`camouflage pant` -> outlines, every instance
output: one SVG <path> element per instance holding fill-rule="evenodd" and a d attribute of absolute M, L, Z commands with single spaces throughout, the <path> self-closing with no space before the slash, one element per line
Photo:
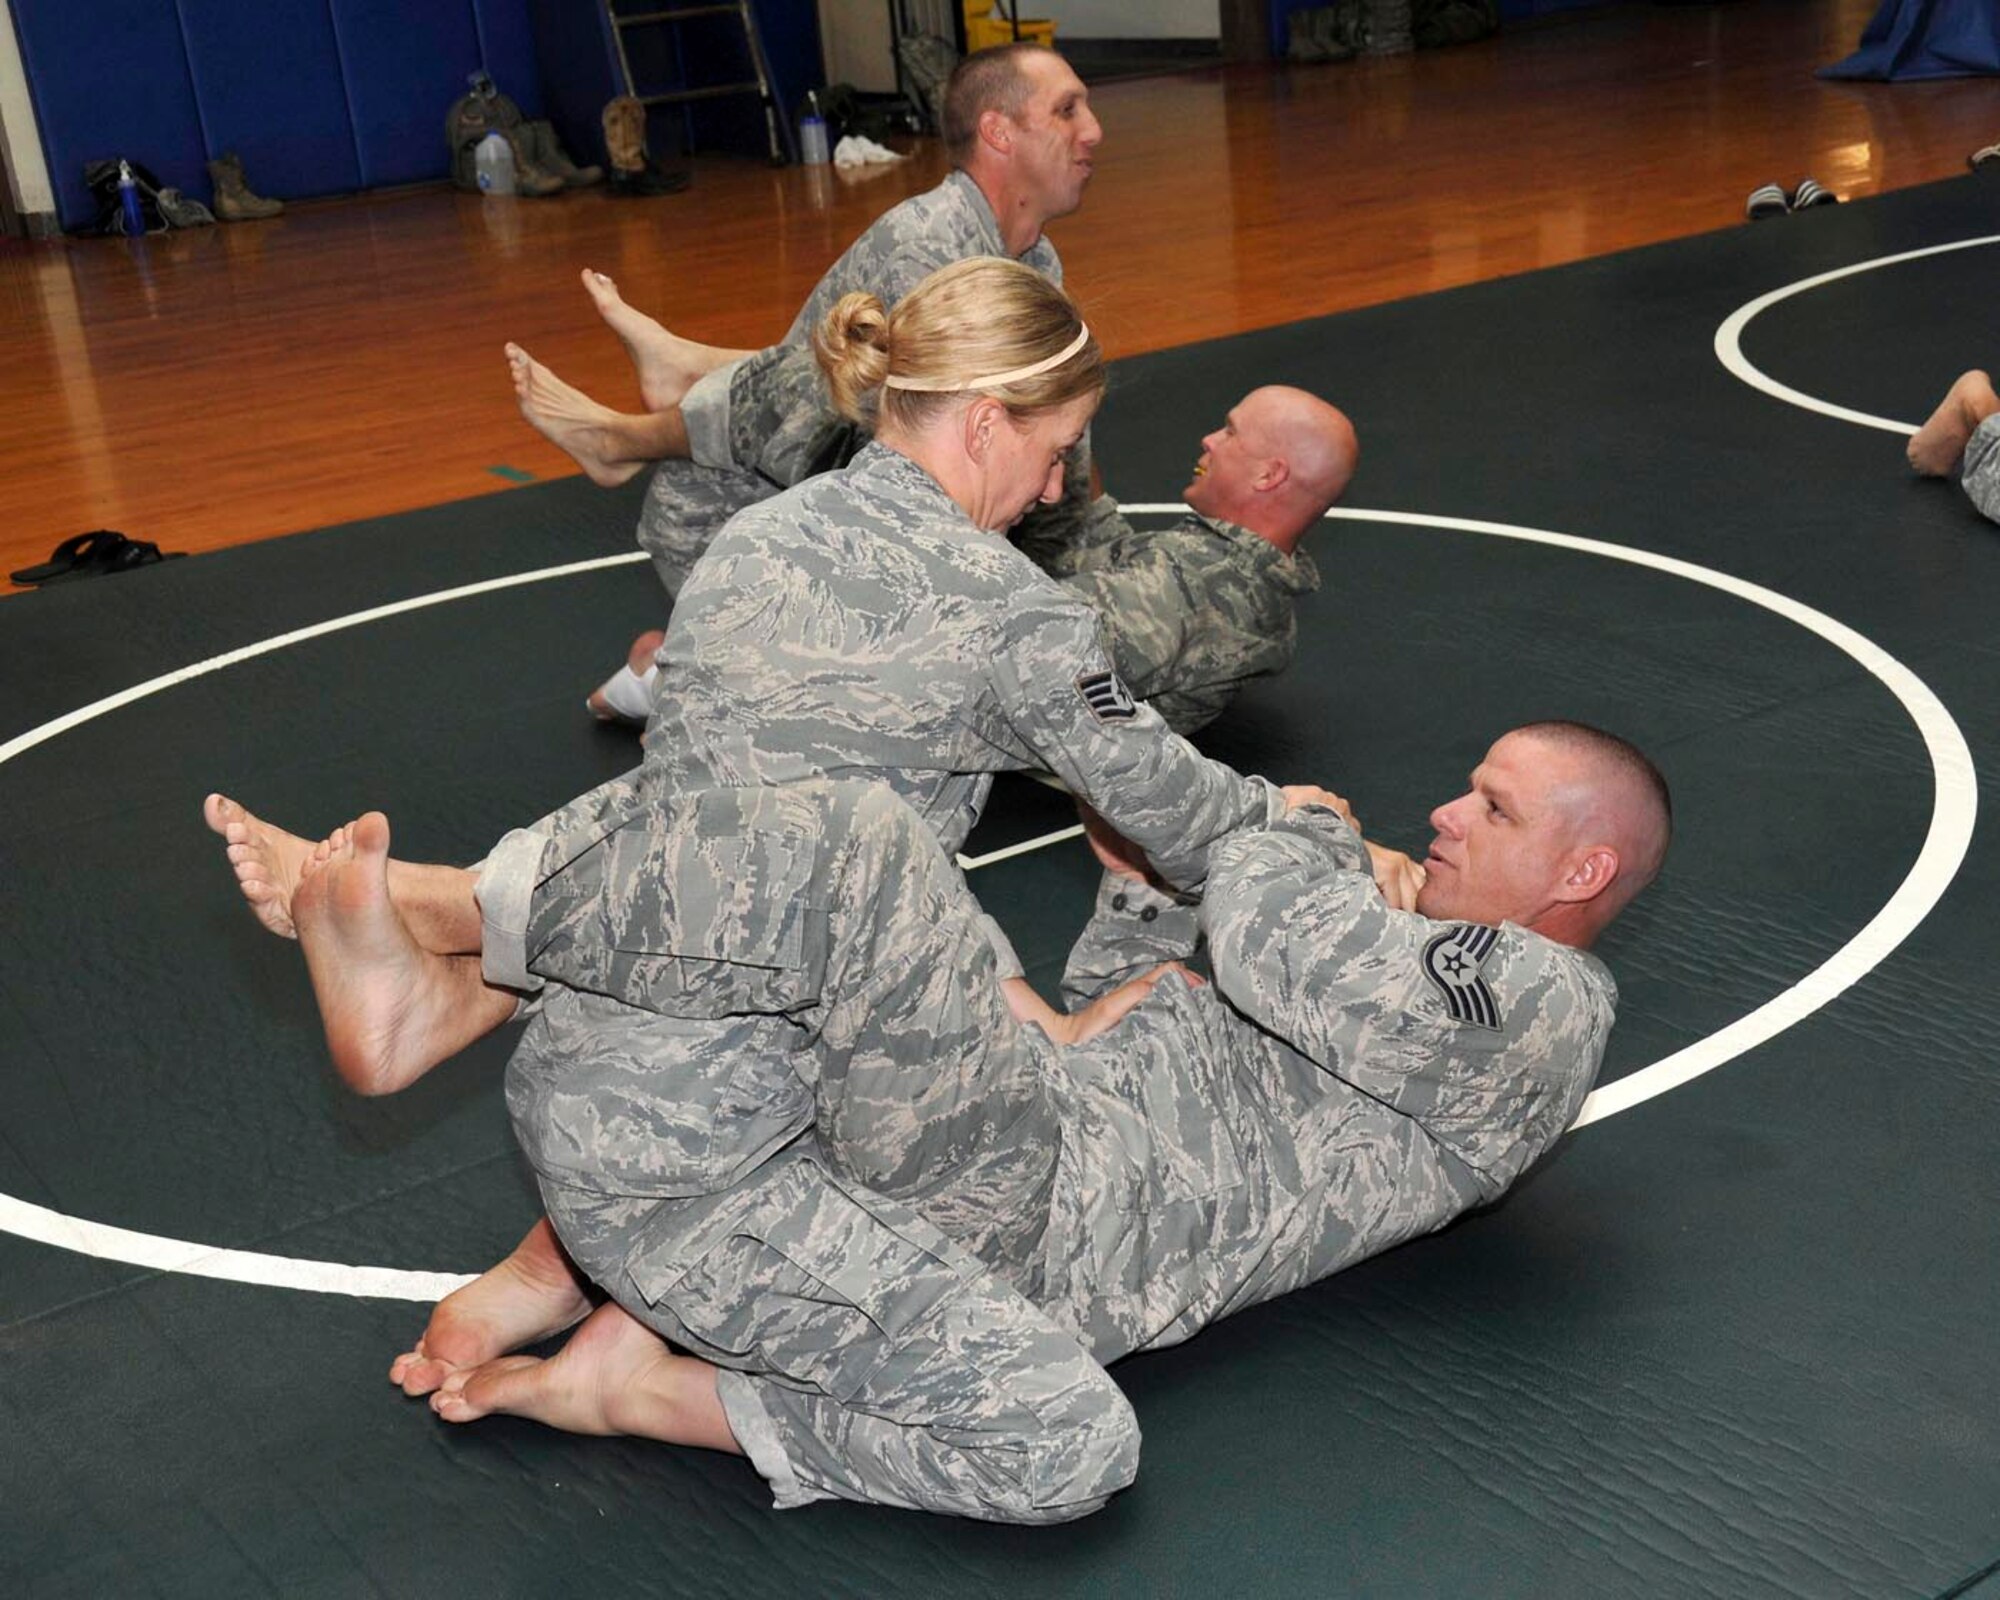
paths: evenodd
<path fill-rule="evenodd" d="M 1964 452 L 1961 484 L 1977 509 L 1989 519 L 2000 522 L 2000 414 L 1985 419 L 1975 431 Z"/>
<path fill-rule="evenodd" d="M 733 1430 L 786 1505 L 829 1494 L 1015 1521 L 1055 1520 L 1093 1510 L 1136 1470 L 1137 1425 L 1098 1362 L 1176 1342 L 1212 1322 L 1437 1227 L 1493 1192 L 1425 1130 L 1437 1091 L 1422 1062 L 1398 1063 L 1396 1088 L 1356 1089 L 1242 1018 L 1216 991 L 1168 979 L 1110 1034 L 1062 1052 L 1008 1015 L 979 907 L 921 819 L 882 789 L 820 782 L 783 790 L 725 791 L 650 810 L 635 793 L 521 839 L 546 871 L 525 938 L 533 972 L 554 980 L 509 1070 L 509 1102 L 559 1232 L 581 1266 L 638 1318 L 727 1370 L 720 1388 Z M 1193 946 L 1193 913 L 1165 902 L 1134 915 L 1124 889 L 1109 884 L 1071 966 L 1071 987 L 1088 991 Z M 1496 1052 L 1494 1087 L 1525 1066 Z"/>
<path fill-rule="evenodd" d="M 733 1429 L 785 1506 L 832 1495 L 1011 1521 L 1056 1521 L 1093 1511 L 1136 1471 L 1138 1432 L 1128 1403 L 1071 1331 L 1034 1306 L 1061 1131 L 1045 1086 L 1050 1046 L 1007 1014 L 982 916 L 927 827 L 886 789 L 815 782 L 781 789 L 712 791 L 659 805 L 621 785 L 496 849 L 481 883 L 482 901 L 500 901 L 508 873 L 538 880 L 519 937 L 527 969 L 546 986 L 508 1070 L 508 1104 L 559 1233 L 579 1265 L 638 1319 L 726 1370 L 720 1392 Z M 977 1083 L 954 1073 L 958 1061 L 977 1064 Z"/>

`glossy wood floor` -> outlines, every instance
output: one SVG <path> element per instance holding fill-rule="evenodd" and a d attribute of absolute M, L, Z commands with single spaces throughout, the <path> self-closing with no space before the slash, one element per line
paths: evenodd
<path fill-rule="evenodd" d="M 585 264 L 611 272 L 631 299 L 698 338 L 751 347 L 777 337 L 826 263 L 878 212 L 941 175 L 941 156 L 927 143 L 905 167 L 861 180 L 722 157 L 699 160 L 691 192 L 639 203 L 592 191 L 549 201 L 486 201 L 437 189 L 297 205 L 280 220 L 148 239 L 0 244 L 0 482 L 0 572 L 40 559 L 60 537 L 102 525 L 192 552 L 508 488 L 506 472 L 561 476 L 570 463 L 519 422 L 499 352 L 510 337 L 610 404 L 636 404 L 629 365 L 576 286 Z M 1876 0 L 1742 0 L 1717 6 L 1626 5 L 1567 16 L 1459 49 L 1329 67 L 1249 66 L 1105 86 L 1094 96 L 1107 136 L 1085 210 L 1053 228 L 1072 285 L 1114 357 L 1228 334 L 1735 224 L 1751 187 L 1812 174 L 1843 196 L 1864 195 L 1962 172 L 1967 152 L 2000 137 L 2000 95 L 1992 78 L 1897 86 L 1822 84 L 1812 70 L 1851 49 Z"/>

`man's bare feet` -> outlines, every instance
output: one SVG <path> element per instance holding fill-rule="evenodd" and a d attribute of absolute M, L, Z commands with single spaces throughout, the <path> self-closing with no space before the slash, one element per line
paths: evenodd
<path fill-rule="evenodd" d="M 573 458 L 595 484 L 612 488 L 627 481 L 654 457 L 646 454 L 637 434 L 644 421 L 610 410 L 559 378 L 520 347 L 511 343 L 504 346 L 512 382 L 523 417 L 542 435 Z"/>
<path fill-rule="evenodd" d="M 267 930 L 286 939 L 298 937 L 290 908 L 298 883 L 316 847 L 313 841 L 291 834 L 251 814 L 239 804 L 216 792 L 204 800 L 203 814 L 208 827 L 225 840 L 227 855 L 244 898 L 254 915 Z"/>
<path fill-rule="evenodd" d="M 414 1348 L 398 1356 L 390 1369 L 389 1378 L 412 1397 L 433 1393 L 456 1370 L 477 1366 L 552 1336 L 582 1320 L 592 1305 L 586 1283 L 562 1248 L 549 1221 L 543 1217 L 504 1261 L 438 1303 Z"/>
<path fill-rule="evenodd" d="M 307 962 L 331 1055 L 343 1079 L 359 1092 L 378 1095 L 400 1089 L 511 1015 L 514 998 L 480 982 L 477 957 L 433 955 L 419 946 L 392 904 L 388 881 L 389 826 L 381 812 L 369 812 L 341 833 L 300 877 L 291 898 L 291 915 Z"/>
<path fill-rule="evenodd" d="M 1986 371 L 1972 370 L 1959 377 L 1932 415 L 1911 439 L 1906 457 L 1914 471 L 1927 476 L 1948 476 L 1956 470 L 1969 440 L 1984 419 L 2000 410 L 2000 400 Z"/>
<path fill-rule="evenodd" d="M 596 1435 L 626 1435 L 742 1453 L 727 1423 L 716 1389 L 716 1369 L 696 1358 L 674 1355 L 661 1338 L 614 1304 L 606 1303 L 591 1314 L 555 1357 L 509 1356 L 451 1374 L 431 1399 L 432 1410 L 446 1421 L 464 1424 L 496 1413 L 524 1417 L 568 1432 Z"/>
<path fill-rule="evenodd" d="M 636 638 L 628 651 L 625 673 L 616 675 L 602 684 L 587 697 L 587 708 L 601 721 L 623 721 L 644 724 L 650 712 L 650 685 L 639 682 L 654 665 L 654 658 L 665 636 L 662 630 L 649 630 Z M 644 693 L 647 705 L 641 710 L 638 697 Z"/>
<path fill-rule="evenodd" d="M 662 411 L 678 405 L 698 378 L 739 354 L 677 336 L 655 319 L 626 304 L 611 277 L 591 269 L 582 270 L 582 283 L 599 314 L 624 344 L 636 370 L 643 402 L 649 411 Z"/>

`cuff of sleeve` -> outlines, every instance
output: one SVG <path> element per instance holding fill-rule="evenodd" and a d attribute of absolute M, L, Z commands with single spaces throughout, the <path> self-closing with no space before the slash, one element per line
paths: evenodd
<path fill-rule="evenodd" d="M 696 381 L 680 401 L 682 420 L 687 433 L 691 459 L 704 467 L 730 468 L 736 466 L 732 456 L 729 435 L 731 377 L 738 363 L 732 362 L 713 370 Z"/>
<path fill-rule="evenodd" d="M 1367 869 L 1370 865 L 1367 849 L 1360 837 L 1341 815 L 1330 808 L 1317 805 L 1308 805 L 1290 811 L 1278 825 L 1287 831 L 1304 835 L 1329 847 L 1342 866 L 1354 869 Z"/>
<path fill-rule="evenodd" d="M 542 982 L 527 971 L 526 939 L 531 899 L 539 880 L 544 838 L 526 830 L 514 830 L 502 838 L 478 869 L 474 892 L 482 916 L 482 976 L 489 985 L 527 992 L 538 991 Z"/>
<path fill-rule="evenodd" d="M 1199 896 L 1162 891 L 1145 882 L 1107 871 L 1100 882 L 1095 908 L 1095 917 L 1134 919 L 1149 926 L 1149 931 L 1156 936 L 1168 934 L 1183 927 L 1191 937 L 1196 927 Z"/>
<path fill-rule="evenodd" d="M 730 1429 L 754 1467 L 772 1487 L 775 1510 L 792 1509 L 823 1497 L 802 1485 L 779 1440 L 776 1427 L 757 1392 L 757 1381 L 742 1373 L 722 1368 L 717 1375 L 717 1392 Z"/>
<path fill-rule="evenodd" d="M 992 915 L 981 913 L 979 919 L 982 930 L 995 955 L 997 968 L 995 976 L 1001 980 L 1024 977 L 1023 966 L 1011 942 Z"/>

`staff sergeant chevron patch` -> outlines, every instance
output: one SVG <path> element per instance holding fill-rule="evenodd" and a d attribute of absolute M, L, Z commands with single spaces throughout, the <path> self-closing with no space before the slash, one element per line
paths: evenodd
<path fill-rule="evenodd" d="M 1425 977 L 1439 990 L 1452 1019 L 1500 1032 L 1501 1024 L 1496 999 L 1478 970 L 1498 938 L 1498 929 L 1489 926 L 1460 923 L 1433 938 L 1424 948 L 1422 964 Z"/>
<path fill-rule="evenodd" d="M 1136 703 L 1115 672 L 1102 672 L 1079 676 L 1076 685 L 1087 707 L 1100 723 L 1136 717 Z"/>

